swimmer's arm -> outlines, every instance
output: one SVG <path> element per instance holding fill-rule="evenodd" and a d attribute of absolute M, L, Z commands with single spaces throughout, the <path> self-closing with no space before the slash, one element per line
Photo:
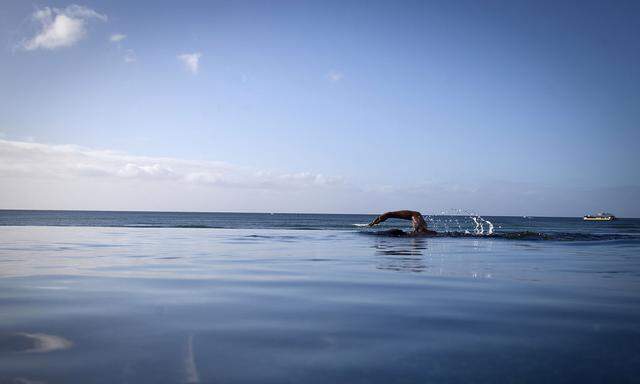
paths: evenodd
<path fill-rule="evenodd" d="M 372 222 L 368 224 L 369 227 L 374 226 L 391 218 L 401 219 L 406 220 L 411 220 L 416 215 L 420 216 L 420 213 L 418 212 L 406 210 L 398 211 L 387 212 L 377 217 Z"/>

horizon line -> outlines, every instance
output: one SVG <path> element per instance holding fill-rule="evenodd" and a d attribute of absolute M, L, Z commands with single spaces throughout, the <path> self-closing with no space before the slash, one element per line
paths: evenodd
<path fill-rule="evenodd" d="M 277 214 L 290 215 L 369 215 L 373 216 L 381 214 L 379 213 L 336 213 L 314 212 L 269 212 L 265 211 L 261 212 L 253 211 L 167 211 L 145 210 L 115 210 L 93 209 L 36 209 L 14 208 L 0 208 L 0 211 L 30 211 L 53 212 L 102 212 L 125 213 L 180 213 L 187 214 L 191 213 L 196 214 L 258 214 L 273 215 Z M 530 218 L 534 217 L 541 218 L 581 218 L 584 216 L 558 216 L 536 215 L 498 215 L 485 214 L 476 216 L 483 217 L 481 216 L 492 217 L 526 217 Z M 470 217 L 474 215 L 464 214 L 422 214 L 425 216 L 459 216 Z M 616 219 L 640 219 L 635 217 L 620 217 L 616 215 Z"/>

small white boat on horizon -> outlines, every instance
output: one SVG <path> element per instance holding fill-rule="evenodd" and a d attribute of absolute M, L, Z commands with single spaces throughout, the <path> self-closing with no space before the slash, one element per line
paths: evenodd
<path fill-rule="evenodd" d="M 603 212 L 596 215 L 587 215 L 583 216 L 583 220 L 586 221 L 612 221 L 616 219 L 616 217 L 612 214 L 604 212 Z"/>

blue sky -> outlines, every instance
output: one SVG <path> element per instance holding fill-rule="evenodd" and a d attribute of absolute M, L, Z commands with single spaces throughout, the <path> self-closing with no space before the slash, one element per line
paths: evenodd
<path fill-rule="evenodd" d="M 52 2 L 4 1 L 0 8 L 0 131 L 2 166 L 0 170 L 2 208 L 126 209 L 233 211 L 367 212 L 394 209 L 418 209 L 431 213 L 458 207 L 486 214 L 577 215 L 608 209 L 622 216 L 640 216 L 640 150 L 640 65 L 640 3 L 491 1 L 431 2 L 114 2 Z"/>

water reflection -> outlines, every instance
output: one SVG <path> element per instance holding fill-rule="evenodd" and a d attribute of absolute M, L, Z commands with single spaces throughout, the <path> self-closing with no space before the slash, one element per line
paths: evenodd
<path fill-rule="evenodd" d="M 39 227 L 0 228 L 0 383 L 58 382 L 143 383 L 216 382 L 267 383 L 290 382 L 321 383 L 388 383 L 402 378 L 408 382 L 498 382 L 502 380 L 538 382 L 589 382 L 593 376 L 604 382 L 631 382 L 640 375 L 637 369 L 639 272 L 634 250 L 610 245 L 576 246 L 538 241 L 534 250 L 517 242 L 483 238 L 397 238 L 324 231 L 120 229 Z M 284 235 L 297 241 L 279 241 Z M 100 246 L 117 243 L 122 247 Z"/>
<path fill-rule="evenodd" d="M 382 270 L 388 270 L 408 272 L 423 272 L 427 267 L 423 257 L 424 252 L 427 248 L 427 242 L 422 238 L 414 238 L 390 239 L 380 238 L 372 246 L 375 250 L 376 256 L 379 256 L 377 260 L 378 264 L 376 268 Z"/>
<path fill-rule="evenodd" d="M 487 254 L 493 254 L 494 242 L 488 239 L 479 240 L 471 239 L 462 243 L 439 238 L 417 237 L 410 238 L 404 237 L 379 237 L 369 246 L 375 250 L 373 257 L 376 265 L 376 269 L 389 271 L 423 273 L 436 276 L 451 276 L 470 277 L 474 279 L 494 278 L 494 264 L 485 258 Z"/>
<path fill-rule="evenodd" d="M 44 353 L 71 348 L 70 347 L 74 344 L 72 342 L 60 336 L 41 333 L 26 333 L 20 332 L 14 333 L 8 332 L 2 332 L 0 335 L 0 353 Z"/>

